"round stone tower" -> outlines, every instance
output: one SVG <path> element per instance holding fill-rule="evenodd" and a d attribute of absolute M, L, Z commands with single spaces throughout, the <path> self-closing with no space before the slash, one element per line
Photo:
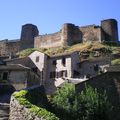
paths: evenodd
<path fill-rule="evenodd" d="M 39 32 L 37 28 L 38 27 L 32 24 L 26 24 L 22 26 L 21 36 L 20 41 L 21 39 L 21 49 L 32 48 L 34 47 L 34 37 L 38 36 Z"/>
<path fill-rule="evenodd" d="M 82 39 L 82 36 L 80 31 L 78 27 L 73 24 L 69 23 L 65 23 L 62 27 L 61 34 L 61 39 L 63 43 L 63 45 L 71 45 L 75 43 L 79 43 Z"/>
<path fill-rule="evenodd" d="M 114 19 L 109 19 L 101 21 L 102 35 L 102 39 L 106 41 L 113 41 L 117 42 L 118 40 L 118 28 L 117 21 Z"/>

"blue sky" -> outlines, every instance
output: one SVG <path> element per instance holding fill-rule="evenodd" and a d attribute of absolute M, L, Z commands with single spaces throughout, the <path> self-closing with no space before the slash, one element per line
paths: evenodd
<path fill-rule="evenodd" d="M 119 37 L 120 35 L 120 0 L 1 0 L 0 3 L 0 40 L 5 39 L 15 39 L 20 38 L 21 28 L 21 26 L 27 23 L 31 23 L 37 25 L 40 34 L 43 34 L 56 32 L 60 30 L 62 25 L 65 23 L 72 23 L 79 26 L 94 24 L 100 25 L 100 21 L 104 19 L 113 18 L 117 19 L 119 27 Z"/>

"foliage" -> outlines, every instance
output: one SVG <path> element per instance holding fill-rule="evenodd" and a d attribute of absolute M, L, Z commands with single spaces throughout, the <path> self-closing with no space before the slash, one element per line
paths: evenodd
<path fill-rule="evenodd" d="M 52 102 L 53 105 L 55 109 L 55 113 L 63 120 L 74 120 L 72 119 L 79 120 L 108 120 L 108 116 L 107 111 L 108 113 L 111 107 L 111 106 L 107 100 L 106 94 L 104 91 L 104 94 L 101 94 L 97 92 L 97 89 L 93 89 L 92 87 L 88 86 L 85 87 L 85 91 L 84 89 L 81 93 L 75 93 L 75 90 L 73 85 L 66 84 L 63 88 L 57 91 L 55 95 L 53 95 Z"/>
<path fill-rule="evenodd" d="M 112 108 L 110 104 L 107 100 L 107 97 L 105 92 L 102 94 L 98 93 L 97 90 L 98 89 L 93 89 L 92 87 L 88 86 L 86 86 L 84 91 L 82 91 L 79 95 L 77 99 L 79 102 L 78 106 L 79 105 L 81 105 L 77 108 L 79 108 L 78 112 L 79 116 L 78 115 L 79 119 L 84 120 L 106 120 L 110 119 L 108 117 L 109 110 Z"/>
<path fill-rule="evenodd" d="M 52 101 L 51 100 L 52 105 L 54 108 L 55 114 L 60 118 L 63 120 L 67 120 L 67 119 L 71 120 L 73 117 L 71 119 L 71 114 L 69 119 L 69 117 L 68 117 L 72 110 L 72 106 L 73 108 L 72 104 L 74 103 L 72 103 L 74 100 L 75 95 L 75 91 L 73 85 L 71 84 L 65 84 L 65 86 L 61 89 L 56 92 L 55 95 L 53 95 L 51 99 Z"/>
<path fill-rule="evenodd" d="M 21 90 L 21 91 L 13 93 L 14 98 L 16 98 L 19 102 L 20 104 L 26 106 L 24 107 L 28 108 L 29 111 L 36 114 L 36 116 L 38 116 L 44 118 L 46 120 L 58 120 L 60 119 L 56 117 L 53 113 L 49 112 L 45 109 L 41 107 L 39 107 L 30 103 L 26 97 L 26 95 L 30 92 L 26 90 Z"/>
<path fill-rule="evenodd" d="M 112 65 L 120 65 L 120 58 L 118 59 L 116 59 L 112 60 Z"/>

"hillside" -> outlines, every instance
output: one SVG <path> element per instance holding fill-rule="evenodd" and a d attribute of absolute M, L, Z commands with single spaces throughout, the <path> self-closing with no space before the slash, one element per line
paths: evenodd
<path fill-rule="evenodd" d="M 50 49 L 42 48 L 38 49 L 36 48 L 32 48 L 26 49 L 16 54 L 21 58 L 21 57 L 25 57 L 32 53 L 32 52 L 36 50 L 44 53 L 50 56 L 54 55 L 58 55 L 63 53 L 67 53 L 71 52 L 78 51 L 81 53 L 88 54 L 91 56 L 94 54 L 92 53 L 97 53 L 97 52 L 103 55 L 118 54 L 120 54 L 120 46 L 112 46 L 104 44 L 98 43 L 99 42 L 96 42 L 92 43 L 82 43 L 76 44 L 72 46 L 61 47 L 57 48 L 48 48 Z"/>

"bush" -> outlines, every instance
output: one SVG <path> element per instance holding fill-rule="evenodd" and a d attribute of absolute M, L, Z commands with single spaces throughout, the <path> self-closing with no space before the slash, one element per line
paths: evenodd
<path fill-rule="evenodd" d="M 120 58 L 118 59 L 112 60 L 112 65 L 120 65 Z"/>
<path fill-rule="evenodd" d="M 57 91 L 55 95 L 54 95 L 52 99 L 52 103 L 55 109 L 55 113 L 63 120 L 74 120 L 72 119 L 79 120 L 109 120 L 108 115 L 108 113 L 111 109 L 110 110 L 111 106 L 107 99 L 105 91 L 103 94 L 98 93 L 97 89 L 93 89 L 92 87 L 88 86 L 85 87 L 85 91 L 84 89 L 81 93 L 75 93 L 75 90 L 73 85 L 66 84 L 63 88 Z"/>

